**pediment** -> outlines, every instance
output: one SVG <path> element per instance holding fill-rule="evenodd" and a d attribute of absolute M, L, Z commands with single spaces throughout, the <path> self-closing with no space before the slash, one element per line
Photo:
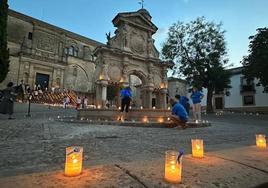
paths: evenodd
<path fill-rule="evenodd" d="M 144 16 L 138 12 L 133 12 L 135 13 L 120 13 L 113 19 L 113 23 L 116 27 L 122 22 L 128 23 L 134 25 L 138 27 L 142 27 L 143 29 L 150 30 L 154 33 L 159 29 L 148 19 Z"/>

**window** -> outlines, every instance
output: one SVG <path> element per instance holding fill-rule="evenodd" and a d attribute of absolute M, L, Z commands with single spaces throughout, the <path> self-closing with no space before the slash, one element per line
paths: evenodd
<path fill-rule="evenodd" d="M 28 39 L 31 40 L 32 40 L 33 35 L 32 32 L 29 32 L 28 35 Z"/>
<path fill-rule="evenodd" d="M 69 49 L 67 47 L 64 49 L 64 52 L 67 56 Z"/>
<path fill-rule="evenodd" d="M 78 50 L 76 48 L 74 51 L 74 56 L 77 57 L 78 55 Z"/>
<path fill-rule="evenodd" d="M 74 47 L 72 45 L 69 49 L 69 55 L 73 56 L 74 54 Z"/>
<path fill-rule="evenodd" d="M 252 95 L 246 95 L 244 96 L 243 97 L 243 104 L 246 105 L 254 105 L 254 96 Z"/>
<path fill-rule="evenodd" d="M 254 80 L 252 79 L 248 80 L 247 78 L 243 77 L 241 77 L 241 81 L 240 90 L 241 93 L 246 92 L 254 92 L 256 91 L 255 88 Z"/>

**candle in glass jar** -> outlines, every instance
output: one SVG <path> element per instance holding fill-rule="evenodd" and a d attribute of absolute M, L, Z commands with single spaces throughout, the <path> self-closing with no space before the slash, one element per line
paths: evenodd
<path fill-rule="evenodd" d="M 66 153 L 65 170 L 65 175 L 68 176 L 76 176 L 80 174 L 81 174 L 82 170 L 83 152 L 83 148 L 81 147 L 76 146 L 74 147 L 70 147 L 66 148 Z"/>
<path fill-rule="evenodd" d="M 192 156 L 194 157 L 201 158 L 205 157 L 204 156 L 203 140 L 201 139 L 193 139 L 191 140 L 192 144 Z"/>
<path fill-rule="evenodd" d="M 266 146 L 266 140 L 265 135 L 259 134 L 257 135 L 256 136 L 256 146 L 261 148 L 265 148 Z"/>
<path fill-rule="evenodd" d="M 165 180 L 172 183 L 180 183 L 181 181 L 182 165 L 182 161 L 180 156 L 178 161 L 178 152 L 176 151 L 166 151 L 165 166 Z"/>

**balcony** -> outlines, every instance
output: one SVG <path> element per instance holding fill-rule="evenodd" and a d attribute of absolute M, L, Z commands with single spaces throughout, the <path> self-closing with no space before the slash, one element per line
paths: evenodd
<path fill-rule="evenodd" d="M 240 88 L 240 93 L 250 92 L 255 93 L 256 92 L 255 87 L 255 85 L 253 84 L 249 84 L 251 85 L 241 85 Z"/>

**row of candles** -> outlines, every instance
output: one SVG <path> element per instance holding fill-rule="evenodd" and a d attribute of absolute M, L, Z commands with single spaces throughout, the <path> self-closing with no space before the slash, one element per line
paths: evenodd
<path fill-rule="evenodd" d="M 101 105 L 97 105 L 97 109 L 101 109 L 102 107 Z M 139 107 L 141 110 L 145 108 L 142 106 Z M 157 108 L 155 106 L 152 107 L 152 109 L 154 109 L 154 110 Z M 121 107 L 119 105 L 118 110 L 121 110 Z M 171 109 L 170 107 L 167 107 L 167 110 L 170 110 Z M 129 109 L 132 109 L 132 106 L 129 106 Z M 94 109 L 95 107 L 93 107 Z M 94 106 L 94 105 L 93 105 Z"/>
<path fill-rule="evenodd" d="M 166 151 L 165 156 L 165 174 L 164 176 L 165 180 L 171 183 L 180 183 L 182 179 L 182 158 L 183 152 L 171 151 Z M 78 146 L 74 146 L 76 147 L 70 147 L 66 148 L 65 176 L 75 176 L 80 175 L 82 171 L 83 153 L 83 148 Z M 192 156 L 195 158 L 203 158 L 204 156 L 204 149 L 203 140 L 201 139 L 193 139 L 191 140 L 192 148 Z M 266 148 L 266 140 L 265 135 L 259 134 L 257 135 L 256 136 L 256 146 L 260 148 Z"/>

